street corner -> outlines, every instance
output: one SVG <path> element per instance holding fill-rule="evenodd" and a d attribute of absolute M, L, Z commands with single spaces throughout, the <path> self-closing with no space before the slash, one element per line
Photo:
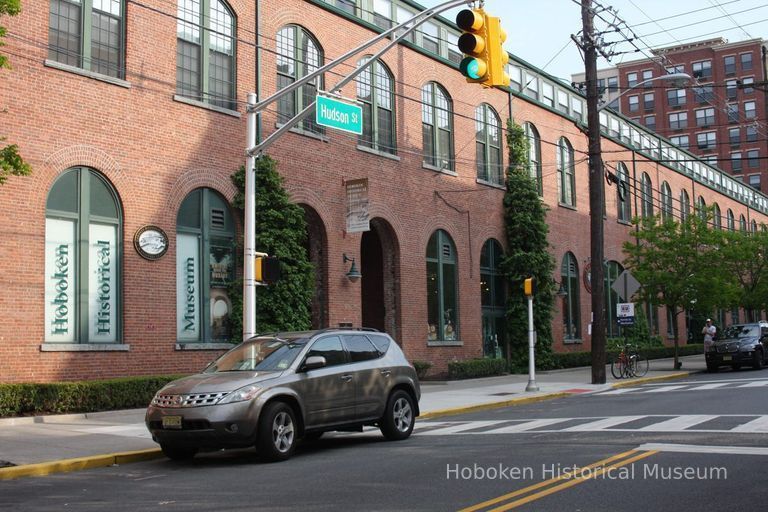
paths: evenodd
<path fill-rule="evenodd" d="M 52 474 L 83 470 L 157 459 L 163 456 L 160 449 L 151 449 L 98 455 L 23 465 L 13 465 L 9 463 L 4 467 L 0 467 L 0 480 L 10 480 L 27 477 L 44 476 Z"/>

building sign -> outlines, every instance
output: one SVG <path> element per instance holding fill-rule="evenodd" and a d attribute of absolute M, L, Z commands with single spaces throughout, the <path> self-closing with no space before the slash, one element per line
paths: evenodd
<path fill-rule="evenodd" d="M 225 288 L 229 286 L 232 280 L 233 272 L 233 260 L 231 247 L 218 246 L 210 245 L 210 284 L 212 288 Z"/>
<path fill-rule="evenodd" d="M 46 222 L 45 267 L 45 340 L 49 342 L 73 342 L 76 328 L 75 321 L 75 300 L 77 293 L 75 277 L 76 260 L 75 253 L 75 222 L 67 220 L 53 219 L 48 218 Z"/>
<path fill-rule="evenodd" d="M 346 233 L 364 232 L 370 230 L 369 215 L 368 182 L 368 178 L 352 180 L 345 181 L 347 199 L 346 228 Z"/>
<path fill-rule="evenodd" d="M 634 325 L 635 317 L 635 312 L 634 303 L 617 303 L 617 323 L 622 326 L 629 326 Z"/>
<path fill-rule="evenodd" d="M 177 340 L 182 341 L 200 341 L 200 308 L 201 304 L 200 297 L 201 290 L 199 280 L 199 240 L 197 235 L 191 234 L 178 234 L 177 239 Z"/>
<path fill-rule="evenodd" d="M 115 342 L 117 338 L 117 274 L 118 270 L 116 246 L 117 227 L 112 225 L 89 224 L 89 231 L 89 308 L 89 340 L 93 342 Z"/>

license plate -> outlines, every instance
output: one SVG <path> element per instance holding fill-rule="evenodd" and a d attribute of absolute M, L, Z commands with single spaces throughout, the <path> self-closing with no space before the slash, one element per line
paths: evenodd
<path fill-rule="evenodd" d="M 732 360 L 732 356 L 730 355 L 726 355 L 724 356 L 723 357 L 723 361 L 730 361 Z"/>
<path fill-rule="evenodd" d="M 163 428 L 168 429 L 182 429 L 182 416 L 164 416 L 162 419 Z"/>

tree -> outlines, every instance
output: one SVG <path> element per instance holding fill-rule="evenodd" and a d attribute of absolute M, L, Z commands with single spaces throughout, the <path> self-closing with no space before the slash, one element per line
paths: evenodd
<path fill-rule="evenodd" d="M 511 287 L 507 302 L 506 326 L 510 347 L 508 356 L 512 367 L 525 367 L 528 360 L 528 318 L 527 301 L 522 289 L 524 278 L 533 277 L 537 287 L 534 297 L 534 324 L 537 331 L 537 340 L 535 348 L 536 361 L 540 367 L 546 365 L 551 357 L 552 332 L 551 328 L 554 299 L 552 274 L 554 269 L 554 261 L 548 250 L 548 227 L 546 220 L 547 209 L 539 196 L 536 182 L 529 175 L 527 153 L 528 141 L 522 127 L 508 120 L 507 139 L 509 150 L 509 165 L 506 175 L 506 191 L 503 199 L 507 245 L 507 251 L 502 261 L 502 268 Z"/>
<path fill-rule="evenodd" d="M 732 300 L 728 303 L 720 304 L 725 307 L 742 307 L 748 310 L 763 310 L 768 308 L 768 232 L 761 231 L 756 233 L 736 232 L 723 233 L 723 239 L 718 253 L 720 270 L 730 281 L 731 291 L 728 295 Z"/>
<path fill-rule="evenodd" d="M 675 352 L 674 367 L 678 368 L 679 336 L 676 319 L 679 314 L 689 309 L 708 312 L 728 299 L 732 289 L 728 280 L 718 268 L 720 257 L 718 253 L 721 243 L 722 231 L 710 229 L 708 225 L 709 215 L 688 215 L 680 223 L 672 219 L 664 220 L 659 216 L 634 219 L 636 242 L 624 243 L 625 265 L 642 285 L 638 298 L 654 305 L 666 306 L 673 314 L 673 333 Z"/>
<path fill-rule="evenodd" d="M 5 183 L 9 175 L 14 175 L 19 176 L 31 174 L 31 167 L 23 160 L 18 151 L 18 146 L 14 144 L 0 148 L 0 185 Z M 0 16 L 6 15 L 13 16 L 17 15 L 20 11 L 20 0 L 0 0 Z M 10 68 L 8 58 L 4 55 L 0 53 L 0 68 Z M 4 45 L 2 40 L 6 34 L 6 28 L 0 25 L 0 47 Z M 4 142 L 6 138 L 0 136 L 0 142 Z"/>
<path fill-rule="evenodd" d="M 258 332 L 307 330 L 311 327 L 311 304 L 314 291 L 314 268 L 309 261 L 306 248 L 307 227 L 303 210 L 300 206 L 290 203 L 282 184 L 283 180 L 277 171 L 277 163 L 267 155 L 256 160 L 255 178 L 256 182 L 256 250 L 276 257 L 281 261 L 282 275 L 278 283 L 257 288 L 256 325 Z M 231 177 L 238 190 L 232 206 L 241 210 L 244 206 L 245 171 L 243 166 Z M 240 322 L 242 318 L 242 280 L 238 280 L 229 291 L 238 299 L 233 300 L 233 317 Z M 233 326 L 233 333 L 242 333 L 242 324 Z"/>

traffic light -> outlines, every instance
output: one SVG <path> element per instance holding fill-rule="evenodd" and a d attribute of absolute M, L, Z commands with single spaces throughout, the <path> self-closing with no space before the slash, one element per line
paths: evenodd
<path fill-rule="evenodd" d="M 508 86 L 510 82 L 505 68 L 509 58 L 502 46 L 506 38 L 506 34 L 501 27 L 500 18 L 487 15 L 483 9 L 466 9 L 459 12 L 456 19 L 456 23 L 464 32 L 460 37 L 458 43 L 459 50 L 466 56 L 460 63 L 460 70 L 470 83 L 479 83 L 487 87 L 503 85 Z"/>
<path fill-rule="evenodd" d="M 536 288 L 533 276 L 524 280 L 524 294 L 529 297 L 535 294 L 536 292 Z"/>
<path fill-rule="evenodd" d="M 274 284 L 281 278 L 281 268 L 279 259 L 275 257 L 270 257 L 267 255 L 258 255 L 254 261 L 254 278 L 258 283 L 265 284 Z"/>

